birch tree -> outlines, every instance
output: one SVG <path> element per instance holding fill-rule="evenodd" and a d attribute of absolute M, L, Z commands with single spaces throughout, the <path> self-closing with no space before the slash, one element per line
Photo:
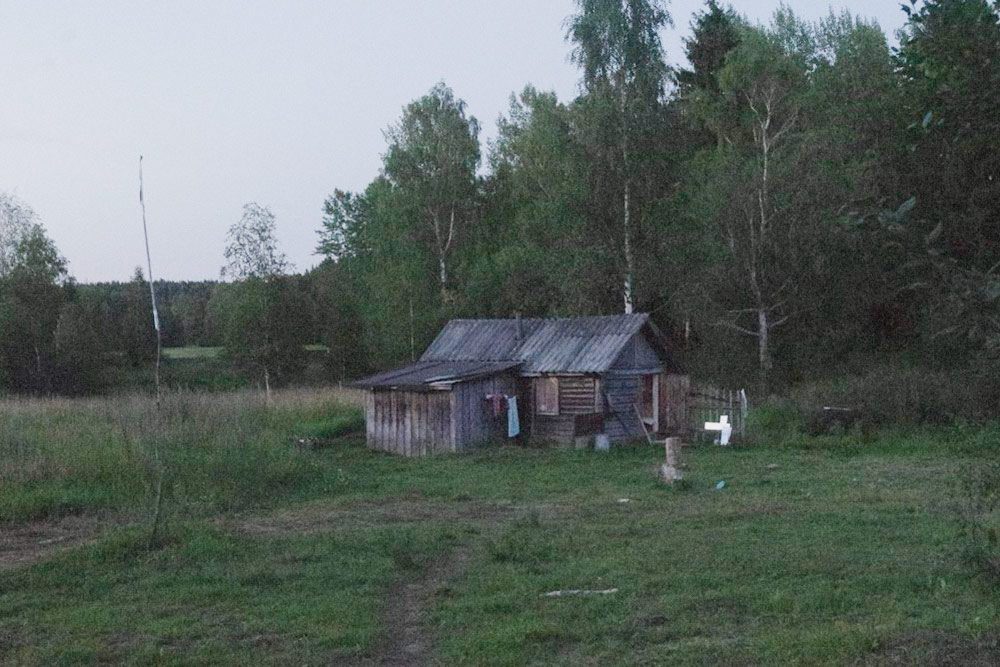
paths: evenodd
<path fill-rule="evenodd" d="M 53 336 L 60 309 L 65 299 L 63 287 L 68 279 L 67 264 L 29 206 L 10 195 L 0 193 L 0 375 L 5 375 L 15 389 L 33 391 L 48 391 L 53 353 Z"/>
<path fill-rule="evenodd" d="M 466 114 L 466 106 L 445 84 L 439 83 L 426 95 L 407 106 L 399 123 L 386 131 L 389 147 L 384 160 L 384 173 L 403 203 L 416 219 L 422 231 L 417 237 L 424 239 L 434 255 L 437 267 L 437 279 L 442 301 L 449 302 L 450 260 L 474 214 L 477 180 L 476 171 L 480 161 L 479 124 L 475 118 Z"/>
<path fill-rule="evenodd" d="M 747 29 L 718 74 L 719 90 L 714 114 L 730 116 L 722 143 L 703 154 L 697 166 L 691 215 L 703 228 L 707 244 L 715 248 L 715 260 L 702 267 L 701 287 L 714 325 L 754 338 L 761 391 L 768 392 L 775 358 L 775 333 L 790 322 L 816 310 L 838 290 L 845 271 L 836 265 L 845 258 L 841 250 L 848 241 L 843 230 L 853 208 L 872 196 L 869 172 L 860 158 L 844 155 L 848 128 L 838 127 L 827 117 L 830 105 L 828 78 L 836 76 L 836 62 L 823 60 L 813 40 L 814 27 L 798 23 L 789 10 L 780 10 L 771 30 Z M 824 86 L 817 85 L 817 72 L 823 72 Z"/>
<path fill-rule="evenodd" d="M 250 203 L 244 206 L 241 219 L 229 228 L 225 253 L 226 263 L 220 274 L 236 281 L 215 300 L 217 315 L 223 322 L 224 341 L 228 352 L 236 361 L 256 369 L 261 374 L 267 397 L 270 402 L 272 378 L 294 370 L 301 364 L 307 329 L 299 320 L 308 310 L 298 302 L 300 296 L 288 281 L 286 274 L 292 267 L 279 248 L 275 232 L 275 216 L 266 206 Z"/>
<path fill-rule="evenodd" d="M 602 183 L 613 182 L 619 204 L 614 214 L 620 222 L 620 242 L 622 298 L 625 313 L 633 312 L 635 305 L 636 256 L 635 239 L 643 223 L 642 192 L 637 192 L 640 168 L 649 145 L 645 141 L 659 114 L 668 71 L 659 34 L 660 29 L 672 22 L 663 0 L 577 0 L 579 13 L 569 18 L 567 38 L 575 44 L 572 59 L 583 71 L 582 87 L 587 99 L 583 108 L 592 126 L 591 145 L 599 147 L 597 164 L 592 167 Z"/>

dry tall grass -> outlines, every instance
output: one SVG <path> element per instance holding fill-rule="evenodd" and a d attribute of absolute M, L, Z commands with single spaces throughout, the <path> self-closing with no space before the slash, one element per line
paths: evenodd
<path fill-rule="evenodd" d="M 168 502 L 189 508 L 201 506 L 226 507 L 261 499 L 280 486 L 299 481 L 310 474 L 309 463 L 287 443 L 300 430 L 341 432 L 358 424 L 360 397 L 355 391 L 338 389 L 293 389 L 274 392 L 272 405 L 267 405 L 263 393 L 251 391 L 212 394 L 181 392 L 164 394 L 158 410 L 153 396 L 137 395 L 84 399 L 11 399 L 0 402 L 0 520 L 15 521 L 92 509 L 141 507 L 148 499 L 155 479 L 162 474 L 169 494 Z"/>

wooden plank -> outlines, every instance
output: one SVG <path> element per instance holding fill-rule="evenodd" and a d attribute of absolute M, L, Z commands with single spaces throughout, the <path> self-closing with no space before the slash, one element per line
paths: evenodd
<path fill-rule="evenodd" d="M 419 450 L 419 454 L 423 456 L 427 455 L 427 420 L 429 408 L 430 393 L 421 395 L 418 408 L 416 426 L 418 435 L 417 439 Z"/>
<path fill-rule="evenodd" d="M 453 388 L 449 393 L 450 399 L 449 426 L 449 436 L 448 451 L 455 451 L 456 444 L 458 441 L 458 428 L 457 421 L 459 417 L 457 413 L 459 406 L 457 400 L 456 392 Z"/>
<path fill-rule="evenodd" d="M 375 392 L 374 395 L 375 400 L 376 430 L 375 445 L 376 449 L 382 450 L 384 446 L 384 434 L 386 415 L 385 397 L 384 392 Z"/>
<path fill-rule="evenodd" d="M 593 405 L 595 401 L 595 383 L 593 377 L 577 376 L 570 377 L 559 376 L 559 410 L 561 414 L 589 414 L 593 412 Z"/>
<path fill-rule="evenodd" d="M 383 446 L 385 451 L 390 451 L 394 452 L 393 444 L 395 440 L 395 430 L 394 426 L 395 420 L 394 401 L 393 396 L 394 392 L 390 391 L 385 393 L 385 428 L 383 436 Z"/>
<path fill-rule="evenodd" d="M 403 419 L 402 398 L 399 392 L 392 391 L 393 399 L 393 445 L 394 451 L 405 456 L 406 455 L 405 448 L 403 444 Z"/>
<path fill-rule="evenodd" d="M 415 398 L 412 392 L 405 392 L 403 396 L 404 441 L 408 456 L 415 456 L 413 444 L 413 417 Z"/>
<path fill-rule="evenodd" d="M 430 429 L 432 439 L 428 446 L 434 451 L 438 451 L 444 442 L 444 426 L 445 416 L 442 407 L 442 400 L 448 400 L 448 392 L 435 392 L 432 398 L 431 410 L 429 412 L 430 422 L 431 420 Z"/>
<path fill-rule="evenodd" d="M 436 451 L 447 451 L 450 446 L 451 438 L 451 415 L 452 393 L 448 392 L 443 394 L 439 399 L 439 421 L 438 426 L 439 438 Z"/>
<path fill-rule="evenodd" d="M 451 423 L 452 425 L 452 392 L 443 393 L 439 400 L 440 419 L 439 424 L 439 434 L 440 434 L 437 451 L 449 451 L 451 446 L 452 438 Z"/>
<path fill-rule="evenodd" d="M 376 437 L 377 447 L 380 451 L 385 449 L 388 406 L 387 401 L 388 401 L 386 392 L 377 392 L 376 397 L 377 431 Z"/>

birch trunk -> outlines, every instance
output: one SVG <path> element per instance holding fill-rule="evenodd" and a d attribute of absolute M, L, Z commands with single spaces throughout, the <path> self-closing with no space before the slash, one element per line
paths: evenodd
<path fill-rule="evenodd" d="M 763 397 L 767 397 L 769 378 L 770 372 L 773 366 L 773 361 L 769 344 L 769 330 L 771 325 L 768 321 L 767 311 L 761 307 L 758 311 L 758 346 L 760 381 L 760 390 Z"/>
<path fill-rule="evenodd" d="M 626 179 L 623 198 L 624 210 L 623 222 L 624 240 L 624 252 L 626 268 L 623 291 L 624 309 L 625 314 L 632 314 L 634 310 L 634 261 L 631 236 L 630 201 L 630 186 Z"/>
<path fill-rule="evenodd" d="M 446 302 L 448 297 L 447 290 L 447 281 L 448 277 L 446 263 L 446 257 L 442 252 L 439 256 L 439 281 L 442 300 Z"/>
<path fill-rule="evenodd" d="M 622 136 L 621 134 L 622 172 L 624 177 L 623 198 L 623 247 L 625 263 L 625 273 L 623 289 L 624 312 L 631 315 L 634 311 L 634 276 L 635 270 L 632 244 L 631 213 L 631 199 L 629 162 L 627 108 L 628 98 L 627 93 L 623 90 L 620 105 Z"/>

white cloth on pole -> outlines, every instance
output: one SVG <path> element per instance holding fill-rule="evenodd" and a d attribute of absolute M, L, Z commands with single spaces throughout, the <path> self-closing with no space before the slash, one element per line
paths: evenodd
<path fill-rule="evenodd" d="M 520 431 L 516 396 L 507 396 L 508 408 L 508 437 L 512 438 L 518 436 Z"/>

